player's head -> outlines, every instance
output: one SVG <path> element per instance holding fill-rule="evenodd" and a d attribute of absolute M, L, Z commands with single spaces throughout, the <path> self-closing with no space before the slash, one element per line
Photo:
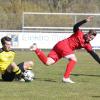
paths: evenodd
<path fill-rule="evenodd" d="M 95 30 L 88 30 L 90 31 L 86 34 L 84 36 L 85 41 L 88 42 L 92 40 L 96 37 L 97 34 Z"/>
<path fill-rule="evenodd" d="M 12 45 L 11 38 L 7 36 L 6 36 L 2 38 L 1 39 L 2 48 L 6 51 L 12 50 L 11 49 Z"/>

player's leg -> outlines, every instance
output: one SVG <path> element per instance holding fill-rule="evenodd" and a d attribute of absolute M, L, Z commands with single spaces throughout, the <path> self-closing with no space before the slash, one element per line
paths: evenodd
<path fill-rule="evenodd" d="M 70 75 L 77 61 L 76 56 L 73 54 L 71 54 L 64 57 L 66 58 L 70 61 L 69 62 L 66 67 L 66 70 L 64 74 L 63 80 L 64 82 L 75 83 L 70 79 Z"/>
<path fill-rule="evenodd" d="M 32 71 L 32 67 L 34 64 L 34 62 L 32 61 L 24 61 L 26 62 L 19 63 L 17 66 L 21 69 L 22 73 L 23 73 L 24 78 L 25 81 L 32 81 L 34 77 L 34 73 Z M 24 76 L 25 75 L 27 74 L 25 74 L 26 72 L 31 74 L 28 75 L 28 78 L 25 77 L 27 76 Z M 15 77 L 16 80 L 18 80 L 18 79 L 19 78 Z M 23 81 L 23 79 L 19 80 L 21 81 Z"/>
<path fill-rule="evenodd" d="M 15 62 L 14 62 L 10 64 L 7 69 L 8 72 L 12 72 L 15 73 L 16 76 L 19 80 L 24 77 L 21 70 L 20 69 L 16 64 Z"/>
<path fill-rule="evenodd" d="M 26 62 L 22 62 L 17 65 L 21 70 L 23 72 L 25 72 L 27 70 L 32 70 L 32 66 L 34 66 L 34 61 L 24 61 Z"/>
<path fill-rule="evenodd" d="M 35 52 L 39 59 L 46 65 L 50 65 L 56 62 L 55 61 L 55 60 L 50 57 L 51 56 L 47 57 L 44 52 L 39 49 L 38 49 L 36 44 L 33 44 L 30 48 L 30 50 Z"/>
<path fill-rule="evenodd" d="M 21 71 L 17 65 L 13 62 L 14 63 L 10 64 L 2 75 L 2 79 L 5 81 L 13 81 L 16 75 L 19 79 L 23 76 L 22 75 Z"/>

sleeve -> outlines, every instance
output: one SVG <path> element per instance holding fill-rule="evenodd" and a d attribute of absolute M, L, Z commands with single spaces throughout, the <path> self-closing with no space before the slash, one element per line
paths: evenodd
<path fill-rule="evenodd" d="M 86 20 L 86 19 L 79 22 L 74 25 L 73 30 L 74 33 L 78 31 L 80 26 L 87 22 Z"/>
<path fill-rule="evenodd" d="M 87 43 L 84 45 L 85 51 L 86 49 L 88 53 L 89 52 L 93 50 L 91 44 L 90 43 Z"/>
<path fill-rule="evenodd" d="M 86 44 L 84 48 L 85 48 L 90 55 L 100 64 L 100 57 L 94 52 L 90 43 L 89 43 L 87 44 Z"/>
<path fill-rule="evenodd" d="M 100 57 L 92 50 L 93 51 L 89 51 L 89 53 L 100 65 Z"/>

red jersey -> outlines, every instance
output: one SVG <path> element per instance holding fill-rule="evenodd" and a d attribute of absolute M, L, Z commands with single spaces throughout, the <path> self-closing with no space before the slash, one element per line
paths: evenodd
<path fill-rule="evenodd" d="M 88 51 L 92 51 L 92 47 L 90 43 L 86 43 L 84 38 L 84 34 L 79 28 L 81 25 L 87 22 L 88 21 L 85 20 L 81 21 L 75 24 L 73 28 L 73 30 L 74 34 L 73 34 L 68 38 L 58 42 L 53 48 L 48 55 L 48 57 L 50 57 L 54 59 L 56 61 L 57 61 L 61 58 L 74 53 L 74 50 L 82 48 L 84 48 Z"/>
<path fill-rule="evenodd" d="M 86 43 L 83 37 L 84 35 L 84 33 L 80 30 L 77 31 L 77 32 L 72 35 L 68 38 L 64 40 L 64 41 L 68 43 L 70 48 L 73 50 L 77 49 L 84 48 L 88 51 L 91 51 L 92 49 L 92 47 L 90 43 Z"/>
<path fill-rule="evenodd" d="M 92 47 L 90 43 L 86 43 L 83 37 L 84 33 L 80 30 L 78 30 L 68 38 L 58 42 L 51 51 L 48 56 L 51 57 L 52 55 L 52 58 L 57 55 L 60 57 L 58 58 L 61 58 L 70 54 L 73 54 L 74 52 L 74 50 L 82 48 L 84 48 L 88 51 L 91 51 L 92 49 Z"/>

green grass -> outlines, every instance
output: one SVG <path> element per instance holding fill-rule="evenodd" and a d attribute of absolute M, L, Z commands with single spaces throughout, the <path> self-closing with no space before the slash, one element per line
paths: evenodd
<path fill-rule="evenodd" d="M 66 59 L 62 59 L 57 63 L 53 65 L 49 66 L 46 66 L 41 63 L 35 54 L 32 53 L 27 51 L 17 51 L 17 53 L 15 61 L 18 63 L 25 60 L 30 60 L 34 58 L 35 62 L 35 65 L 33 66 L 33 70 L 35 74 L 35 78 L 37 78 L 32 82 L 15 82 L 17 81 L 9 82 L 0 82 L 0 100 L 100 100 L 100 65 L 95 62 L 91 57 L 90 55 L 85 52 L 81 51 L 76 52 L 76 55 L 78 59 L 78 62 L 71 75 L 71 78 L 77 83 L 73 84 L 70 84 L 62 83 L 62 79 L 64 71 L 65 71 L 66 65 L 68 61 Z M 100 52 L 96 52 L 99 54 L 100 56 Z M 47 51 L 46 53 L 48 53 Z"/>

